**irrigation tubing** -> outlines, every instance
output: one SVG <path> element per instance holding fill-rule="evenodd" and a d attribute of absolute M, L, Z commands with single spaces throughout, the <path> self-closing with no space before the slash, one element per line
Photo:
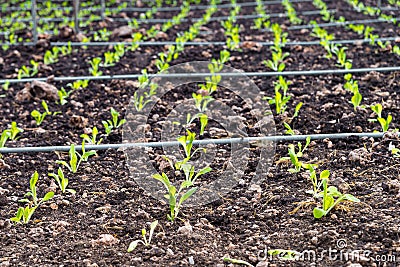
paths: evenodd
<path fill-rule="evenodd" d="M 145 12 L 152 9 L 153 7 L 142 8 L 138 7 L 132 7 L 128 8 L 120 8 L 122 9 L 114 8 L 106 8 L 111 11 L 130 12 Z M 164 12 L 173 11 L 180 11 L 181 7 L 161 7 L 156 9 L 159 11 Z M 238 3 L 234 6 L 248 7 L 257 6 L 257 2 L 246 2 L 242 3 Z M 193 5 L 190 9 L 197 10 L 208 9 L 211 5 Z M 275 0 L 271 1 L 267 1 L 261 2 L 265 5 L 281 4 L 282 0 Z M 28 11 L 29 6 L 27 9 L 22 9 L 19 7 L 7 7 L 7 10 L 12 11 Z M 221 4 L 215 6 L 219 9 L 222 8 L 231 8 L 233 5 L 229 3 L 225 4 Z M 50 11 L 57 10 L 72 10 L 72 7 L 65 7 L 63 8 L 53 8 L 49 9 Z M 288 2 L 295 3 L 306 2 L 310 2 L 313 0 L 291 0 Z M 101 11 L 101 8 L 81 8 L 81 10 Z"/>
<path fill-rule="evenodd" d="M 70 21 L 74 18 L 63 19 L 65 18 L 53 18 L 39 17 L 37 22 L 59 22 Z M 164 23 L 172 20 L 172 18 L 168 19 L 159 19 L 153 18 L 155 19 L 137 19 L 138 23 Z M 239 20 L 254 19 L 264 17 L 263 15 L 257 14 L 253 14 L 249 15 L 237 15 L 235 19 Z M 308 11 L 303 11 L 298 13 L 304 16 L 308 16 L 317 15 L 321 12 L 317 10 L 310 10 Z M 275 18 L 276 17 L 284 17 L 288 15 L 287 11 L 286 13 L 276 13 L 266 14 L 265 17 Z M 211 17 L 209 21 L 214 21 L 225 20 L 229 18 L 229 16 L 221 16 L 219 17 Z M 7 20 L 5 21 L 20 22 L 24 23 L 27 22 L 31 22 L 33 18 L 23 18 L 25 19 L 11 20 Z M 131 20 L 128 18 L 111 18 L 112 20 L 118 22 L 128 22 Z M 202 20 L 202 18 L 197 18 L 185 19 L 185 18 L 180 20 L 180 22 L 186 22 L 190 21 L 194 22 Z M 81 17 L 79 20 L 81 23 L 87 17 Z M 332 9 L 328 12 L 335 13 L 337 10 Z M 92 21 L 101 21 L 101 19 L 96 19 Z"/>
<path fill-rule="evenodd" d="M 344 139 L 350 137 L 357 137 L 361 138 L 363 137 L 382 138 L 385 133 L 381 132 L 376 133 L 346 133 L 322 134 L 302 135 L 280 136 L 247 137 L 239 138 L 210 139 L 198 140 L 193 141 L 193 145 L 222 144 L 246 144 L 254 142 L 263 142 L 296 141 L 305 141 L 309 136 L 311 140 L 332 139 Z M 181 144 L 177 141 L 166 141 L 164 142 L 155 142 L 127 143 L 111 144 L 89 145 L 85 145 L 85 150 L 96 150 L 119 149 L 124 149 L 142 147 L 163 147 L 178 146 Z M 41 147 L 24 147 L 4 148 L 0 148 L 0 154 L 13 153 L 38 153 L 43 152 L 66 151 L 70 151 L 70 146 L 43 146 Z M 76 150 L 81 151 L 83 147 L 79 146 L 76 146 Z"/>
<path fill-rule="evenodd" d="M 260 77 L 283 76 L 295 76 L 326 75 L 330 74 L 334 75 L 338 75 L 350 73 L 362 73 L 374 71 L 379 72 L 389 72 L 400 71 L 400 66 L 393 67 L 366 68 L 346 69 L 315 70 L 303 71 L 295 71 L 273 72 L 240 72 L 218 73 L 221 77 L 230 77 L 253 76 Z M 123 79 L 136 79 L 143 74 L 127 74 L 125 75 L 118 75 L 96 76 L 85 76 L 63 77 L 52 77 L 51 80 L 56 81 L 65 81 L 63 82 L 79 80 L 100 80 Z M 178 78 L 182 77 L 203 78 L 209 77 L 213 73 L 163 73 L 159 74 L 149 74 L 149 78 L 157 77 L 164 78 Z M 48 78 L 44 77 L 45 78 L 34 78 L 12 79 L 1 79 L 0 84 L 9 83 L 23 83 L 37 81 L 47 81 Z"/>
<path fill-rule="evenodd" d="M 288 30 L 294 30 L 307 29 L 311 29 L 317 27 L 323 28 L 328 27 L 339 27 L 348 25 L 353 24 L 367 24 L 378 23 L 395 21 L 400 19 L 400 17 L 397 17 L 390 20 L 386 20 L 381 18 L 373 19 L 359 20 L 340 22 L 326 23 L 314 24 L 300 25 L 290 26 L 285 29 Z M 271 32 L 273 30 L 269 29 L 265 29 L 261 31 L 267 32 Z"/>
<path fill-rule="evenodd" d="M 132 45 L 132 42 L 91 42 L 87 43 L 75 42 L 71 42 L 70 45 L 73 46 L 111 46 L 123 44 L 126 45 Z M 337 44 L 348 44 L 369 43 L 372 39 L 351 39 L 347 40 L 338 40 L 330 41 L 330 43 Z M 173 41 L 161 41 L 157 42 L 151 41 L 146 42 L 139 42 L 137 43 L 140 47 L 145 46 L 157 46 L 174 45 L 177 43 Z M 185 42 L 185 46 L 221 46 L 226 45 L 226 42 Z M 285 46 L 291 46 L 300 45 L 304 46 L 313 45 L 319 45 L 321 41 L 289 41 L 285 43 Z M 400 36 L 394 36 L 396 37 L 391 37 L 377 38 L 373 40 L 378 41 L 383 41 L 381 42 L 390 41 L 396 41 L 400 40 Z M 66 46 L 70 44 L 67 42 L 51 42 L 49 46 Z M 254 41 L 256 44 L 264 46 L 272 46 L 275 44 L 272 42 L 262 42 Z M 247 42 L 239 42 L 239 45 L 245 44 Z M 28 45 L 33 45 L 33 43 L 25 43 Z"/>

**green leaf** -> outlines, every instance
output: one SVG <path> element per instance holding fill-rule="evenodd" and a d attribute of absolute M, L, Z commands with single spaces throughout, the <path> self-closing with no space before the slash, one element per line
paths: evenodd
<path fill-rule="evenodd" d="M 328 170 L 323 170 L 320 175 L 321 180 L 322 179 L 329 178 L 330 174 L 330 171 Z"/>
<path fill-rule="evenodd" d="M 47 201 L 52 198 L 54 197 L 54 192 L 50 192 L 46 193 L 47 194 L 43 197 L 42 201 L 44 202 Z"/>
<path fill-rule="evenodd" d="M 325 211 L 323 209 L 319 208 L 314 208 L 313 212 L 314 218 L 317 218 L 318 219 L 326 215 Z"/>
<path fill-rule="evenodd" d="M 193 180 L 193 182 L 200 176 L 205 174 L 213 170 L 212 169 L 212 168 L 208 166 L 206 167 L 205 167 L 198 172 L 195 176 Z"/>
<path fill-rule="evenodd" d="M 354 202 L 360 202 L 360 200 L 352 195 L 350 194 L 344 194 L 343 197 L 344 200 L 346 200 Z"/>
<path fill-rule="evenodd" d="M 149 245 L 151 242 L 151 241 L 154 231 L 158 224 L 158 220 L 157 220 L 153 222 L 152 222 L 150 226 L 149 241 Z"/>
<path fill-rule="evenodd" d="M 66 189 L 66 191 L 72 194 L 76 194 L 76 190 L 72 189 Z"/>
<path fill-rule="evenodd" d="M 185 201 L 191 196 L 194 194 L 197 189 L 197 187 L 193 188 L 192 188 L 189 190 L 184 194 L 182 196 L 179 201 L 179 204 L 181 204 Z"/>
<path fill-rule="evenodd" d="M 325 197 L 324 195 L 323 204 L 323 209 L 326 211 L 334 205 L 334 198 L 330 195 L 326 195 Z"/>
<path fill-rule="evenodd" d="M 134 240 L 136 241 L 132 241 L 129 245 L 128 250 L 127 248 L 127 252 L 132 252 L 137 246 L 139 242 L 139 240 Z"/>

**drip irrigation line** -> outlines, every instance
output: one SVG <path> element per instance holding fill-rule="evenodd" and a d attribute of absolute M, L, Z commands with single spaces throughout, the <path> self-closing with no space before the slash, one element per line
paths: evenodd
<path fill-rule="evenodd" d="M 298 141 L 305 141 L 309 136 L 311 140 L 332 139 L 344 139 L 350 137 L 357 137 L 361 138 L 363 137 L 382 138 L 385 133 L 381 132 L 377 133 L 347 133 L 325 134 L 298 135 L 286 136 L 274 136 L 252 137 L 234 138 L 214 139 L 194 140 L 193 145 L 222 144 L 246 144 L 256 142 L 263 143 L 261 142 Z M 85 145 L 85 150 L 96 150 L 119 149 L 125 149 L 141 147 L 161 147 L 180 146 L 181 144 L 177 141 L 166 141 L 164 142 L 157 142 L 127 143 L 111 144 L 89 145 Z M 45 152 L 64 151 L 66 152 L 70 150 L 70 146 L 44 146 L 40 147 L 24 147 L 4 148 L 0 148 L 0 154 L 11 153 L 36 153 Z M 83 148 L 78 145 L 74 148 L 80 152 Z"/>
<path fill-rule="evenodd" d="M 132 45 L 132 42 L 91 42 L 87 43 L 75 42 L 71 42 L 70 45 L 73 46 L 111 46 L 123 44 L 127 46 Z M 159 46 L 174 45 L 177 43 L 173 41 L 148 41 L 146 42 L 139 42 L 137 43 L 140 47 L 145 46 Z M 330 43 L 337 44 L 348 44 L 369 43 L 372 39 L 350 39 L 346 40 L 338 40 L 330 41 Z M 188 41 L 190 42 L 185 42 L 185 46 L 222 46 L 226 45 L 226 42 L 192 42 Z M 319 45 L 321 41 L 289 41 L 285 43 L 285 46 L 293 46 L 300 45 L 304 46 L 315 45 Z M 390 41 L 396 41 L 400 40 L 400 36 L 393 37 L 386 37 L 373 39 L 376 41 L 383 41 L 381 42 Z M 50 46 L 66 46 L 70 44 L 67 42 L 50 42 Z M 275 44 L 272 42 L 262 42 L 254 41 L 258 44 L 264 46 L 272 46 Z M 34 43 L 19 43 L 25 45 L 34 45 Z M 0 44 L 13 45 L 18 45 L 20 44 L 0 43 Z M 239 42 L 239 45 L 245 44 L 247 42 Z"/>
<path fill-rule="evenodd" d="M 236 18 L 238 20 L 253 19 L 265 17 L 275 18 L 276 17 L 285 17 L 289 14 L 285 13 L 274 13 L 263 15 L 259 14 L 243 15 L 237 15 Z M 38 22 L 57 22 L 72 21 L 74 18 L 56 18 L 38 17 Z M 164 23 L 172 20 L 172 18 L 168 19 L 159 19 L 156 18 L 152 19 L 137 19 L 138 23 Z M 316 15 L 320 14 L 320 11 L 314 10 L 304 11 L 298 13 L 304 16 L 309 16 Z M 132 20 L 129 18 L 116 18 L 108 17 L 112 20 L 118 22 L 128 22 Z M 229 18 L 229 16 L 221 16 L 219 17 L 211 17 L 209 21 L 214 21 L 225 20 Z M 22 18 L 24 19 L 13 20 L 15 19 L 8 20 L 4 20 L 7 21 L 20 22 L 24 23 L 26 22 L 30 22 L 33 20 L 30 18 Z M 186 18 L 179 20 L 182 22 L 192 21 L 194 22 L 202 20 L 202 18 L 197 18 L 185 19 Z M 80 17 L 78 21 L 82 22 L 89 17 Z M 329 12 L 334 13 L 337 11 L 334 9 L 329 10 Z M 100 21 L 103 19 L 95 19 L 92 21 Z"/>
<path fill-rule="evenodd" d="M 387 20 L 380 18 L 376 18 L 378 19 L 373 19 L 359 20 L 340 22 L 326 23 L 314 24 L 300 25 L 290 26 L 285 29 L 290 30 L 311 29 L 317 27 L 323 28 L 328 27 L 339 27 L 348 25 L 353 24 L 366 24 L 377 23 L 388 22 L 391 20 Z M 269 29 L 265 29 L 261 31 L 267 32 L 271 32 L 273 30 Z M 392 19 L 392 21 L 400 19 L 400 17 L 397 17 Z"/>
<path fill-rule="evenodd" d="M 338 75 L 350 73 L 362 73 L 374 71 L 379 72 L 389 72 L 400 71 L 400 66 L 396 66 L 394 67 L 366 68 L 346 69 L 315 70 L 301 71 L 268 72 L 241 72 L 217 73 L 222 77 L 236 77 L 245 76 L 264 77 L 287 76 L 295 76 L 326 75 L 330 74 L 334 75 Z M 101 80 L 124 79 L 136 79 L 143 74 L 127 74 L 125 75 L 117 75 L 95 76 L 86 76 L 64 77 L 53 77 L 52 81 L 59 81 L 63 82 L 79 80 Z M 149 78 L 157 77 L 164 78 L 179 78 L 183 77 L 202 78 L 209 77 L 213 73 L 163 73 L 159 74 L 148 74 Z M 12 83 L 23 83 L 37 81 L 45 81 L 48 79 L 44 77 L 45 78 L 34 78 L 12 79 L 1 79 L 0 84 L 3 84 L 7 82 Z"/>
<path fill-rule="evenodd" d="M 154 7 L 140 8 L 142 7 L 130 7 L 126 8 L 108 8 L 106 9 L 112 11 L 125 12 L 145 12 L 150 10 Z M 225 8 L 230 8 L 234 6 L 249 7 L 253 6 L 257 6 L 258 2 L 246 2 L 242 3 L 237 3 L 236 5 L 232 5 L 231 3 L 215 5 L 218 9 Z M 182 7 L 178 6 L 173 7 L 161 7 L 157 8 L 157 11 L 165 12 L 172 11 L 180 11 Z M 201 10 L 208 9 L 211 5 L 193 5 L 190 9 L 197 10 Z M 268 6 L 268 5 L 281 4 L 282 0 L 274 0 L 272 1 L 265 1 L 261 3 Z M 14 11 L 27 11 L 27 9 L 22 9 L 19 7 L 7 7 L 7 10 Z M 57 10 L 72 10 L 72 7 L 65 7 L 63 8 L 53 8 L 49 9 L 50 11 Z M 288 2 L 295 3 L 306 2 L 310 2 L 313 0 L 291 0 Z M 82 8 L 82 10 L 101 11 L 101 8 L 92 8 Z"/>

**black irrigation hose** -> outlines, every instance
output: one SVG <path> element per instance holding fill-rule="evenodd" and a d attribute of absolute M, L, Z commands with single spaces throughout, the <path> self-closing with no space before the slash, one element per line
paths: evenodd
<path fill-rule="evenodd" d="M 132 45 L 132 42 L 91 42 L 87 43 L 75 42 L 70 42 L 71 46 L 112 46 L 121 44 L 128 45 Z M 330 41 L 330 43 L 335 44 L 350 44 L 369 43 L 372 39 L 351 39 L 347 40 L 338 40 Z M 221 46 L 226 45 L 226 42 L 185 42 L 185 46 Z M 177 43 L 173 41 L 161 41 L 157 42 L 151 41 L 146 42 L 138 42 L 140 47 L 145 46 L 157 46 L 174 45 Z M 321 41 L 289 41 L 285 43 L 285 46 L 293 46 L 300 45 L 304 46 L 313 45 L 319 45 Z M 396 36 L 395 37 L 391 37 L 377 38 L 373 40 L 378 41 L 386 42 L 384 41 L 395 41 L 400 40 L 400 36 Z M 51 42 L 49 46 L 66 46 L 70 44 L 67 42 Z M 267 46 L 272 46 L 275 44 L 272 42 L 261 42 L 255 41 L 258 45 Z M 239 42 L 240 46 L 246 42 Z M 25 43 L 30 45 L 34 43 L 32 43 Z"/>
<path fill-rule="evenodd" d="M 259 142 L 262 147 L 262 142 L 270 141 L 274 142 L 285 141 L 305 141 L 309 136 L 311 140 L 332 139 L 344 139 L 350 137 L 358 137 L 360 138 L 365 137 L 382 138 L 385 133 L 381 132 L 376 133 L 347 133 L 325 134 L 298 135 L 284 136 L 274 136 L 252 137 L 234 138 L 214 139 L 196 140 L 192 143 L 196 145 L 219 144 L 245 144 L 255 142 Z M 164 142 L 133 143 L 106 144 L 98 145 L 85 145 L 85 150 L 87 150 L 125 149 L 137 147 L 157 147 L 178 146 L 181 144 L 177 141 L 168 141 Z M 11 153 L 38 153 L 43 152 L 66 151 L 70 151 L 70 146 L 44 146 L 42 147 L 26 147 L 4 148 L 0 148 L 0 154 Z M 83 147 L 77 145 L 75 150 L 81 151 Z"/>
<path fill-rule="evenodd" d="M 170 19 L 159 19 L 156 18 L 152 19 L 138 19 L 137 21 L 140 23 L 164 23 L 172 20 Z M 263 17 L 263 15 L 255 14 L 249 15 L 237 15 L 235 18 L 238 20 L 254 19 Z M 62 22 L 66 20 L 62 18 L 40 18 L 39 16 L 38 21 L 47 22 Z M 298 13 L 305 16 L 317 15 L 321 12 L 317 10 L 311 10 L 309 11 L 305 11 Z M 287 13 L 273 13 L 266 16 L 271 18 L 276 17 L 282 17 L 287 16 Z M 219 17 L 211 17 L 209 21 L 214 21 L 225 20 L 231 17 L 227 16 L 221 16 Z M 187 21 L 196 22 L 201 20 L 204 18 L 192 18 L 188 19 L 181 19 L 180 22 L 189 22 Z M 114 21 L 121 22 L 128 22 L 132 19 L 126 18 L 110 18 Z M 28 18 L 24 19 L 12 20 L 14 22 L 28 22 L 32 21 L 32 18 Z M 88 17 L 82 17 L 77 19 L 81 22 Z M 334 13 L 337 11 L 335 10 L 328 10 L 329 12 Z M 67 21 L 73 20 L 73 18 L 68 18 Z M 92 21 L 99 21 L 102 19 L 96 19 Z"/>
<path fill-rule="evenodd" d="M 120 9 L 116 8 L 107 8 L 112 11 L 131 12 L 137 11 L 138 12 L 145 12 L 152 9 L 152 7 L 144 8 L 134 7 L 129 8 L 124 8 Z M 178 6 L 179 7 L 163 7 L 157 8 L 157 11 L 179 11 L 182 9 Z M 257 6 L 258 2 L 246 2 L 242 3 L 237 3 L 236 6 L 246 7 Z M 197 10 L 208 9 L 210 5 L 194 5 L 192 9 Z M 275 0 L 271 1 L 264 1 L 263 4 L 266 5 L 281 4 L 281 0 Z M 225 4 L 221 4 L 215 6 L 219 9 L 224 8 L 231 8 L 233 5 L 229 3 Z M 22 9 L 18 7 L 8 7 L 7 10 L 12 11 L 30 11 L 27 9 Z M 82 8 L 81 10 L 101 11 L 101 8 L 92 8 Z M 290 0 L 289 2 L 295 3 L 298 2 L 310 2 L 313 0 Z M 61 8 L 59 9 L 55 8 L 49 10 L 72 10 L 72 8 L 68 7 L 66 8 Z"/>
<path fill-rule="evenodd" d="M 379 72 L 387 72 L 400 71 L 400 66 L 395 66 L 393 67 L 367 68 L 349 69 L 340 69 L 320 70 L 298 71 L 270 72 L 243 72 L 217 73 L 222 77 L 237 77 L 245 75 L 245 76 L 268 77 L 282 76 L 319 75 L 325 75 L 329 74 L 336 75 L 340 75 L 350 73 L 362 73 L 374 71 Z M 91 80 L 100 80 L 123 79 L 136 79 L 143 74 L 128 74 L 124 75 L 90 76 L 62 77 L 54 77 L 50 80 L 56 81 L 60 81 Z M 155 77 L 166 78 L 192 77 L 203 78 L 208 77 L 212 74 L 210 73 L 162 73 L 160 74 L 149 74 L 149 78 Z M 23 83 L 37 81 L 45 81 L 49 78 L 35 78 L 13 79 L 4 79 L 0 80 L 0 84 L 9 83 Z"/>

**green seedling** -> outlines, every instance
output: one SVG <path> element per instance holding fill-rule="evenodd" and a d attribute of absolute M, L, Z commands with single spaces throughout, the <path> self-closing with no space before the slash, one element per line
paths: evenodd
<path fill-rule="evenodd" d="M 9 89 L 10 81 L 7 81 L 3 84 L 2 85 L 3 90 L 7 91 Z"/>
<path fill-rule="evenodd" d="M 139 46 L 139 42 L 142 40 L 143 36 L 144 35 L 138 32 L 137 32 L 133 34 L 131 48 L 130 46 L 131 51 L 135 51 Z"/>
<path fill-rule="evenodd" d="M 277 259 L 286 260 L 296 260 L 300 255 L 300 253 L 296 251 L 291 250 L 277 249 L 271 249 L 273 250 L 268 250 L 268 255 L 272 256 L 276 256 L 279 258 Z"/>
<path fill-rule="evenodd" d="M 305 192 L 311 194 L 316 198 L 319 196 L 319 190 L 321 186 L 321 182 L 318 182 L 317 176 L 316 173 L 314 166 L 310 165 L 308 166 L 308 170 L 310 174 L 310 179 L 312 183 L 313 187 L 313 190 L 309 190 Z M 320 174 L 320 181 L 322 181 L 322 179 L 329 178 L 330 174 L 329 170 L 323 170 Z"/>
<path fill-rule="evenodd" d="M 69 164 L 65 161 L 59 160 L 56 161 L 57 164 L 60 164 L 66 167 L 70 172 L 75 173 L 76 173 L 81 163 L 82 162 L 86 162 L 90 156 L 96 155 L 96 151 L 93 150 L 89 151 L 85 151 L 85 141 L 83 141 L 82 144 L 82 154 L 78 153 L 75 148 L 75 145 L 73 144 L 72 143 L 69 152 Z"/>
<path fill-rule="evenodd" d="M 99 67 L 102 60 L 100 57 L 95 57 L 97 58 L 93 58 L 90 62 L 91 68 L 89 70 L 93 77 L 94 76 L 101 76 L 103 74 L 102 71 L 99 71 Z"/>
<path fill-rule="evenodd" d="M 54 116 L 62 112 L 50 112 L 47 104 L 44 100 L 41 102 L 43 109 L 46 111 L 42 113 L 41 114 L 38 110 L 34 110 L 31 112 L 31 116 L 35 119 L 37 125 L 41 125 L 44 119 L 47 115 L 52 115 Z"/>
<path fill-rule="evenodd" d="M 57 93 L 59 97 L 59 104 L 62 105 L 66 105 L 64 104 L 68 103 L 67 99 L 70 95 L 72 92 L 73 91 L 68 91 L 68 92 L 62 87 L 61 89 L 57 91 Z"/>
<path fill-rule="evenodd" d="M 283 121 L 284 126 L 286 129 L 285 133 L 289 135 L 295 135 L 295 132 L 294 131 L 288 123 L 284 122 Z"/>
<path fill-rule="evenodd" d="M 382 114 L 382 105 L 378 103 L 379 104 L 373 105 L 372 104 L 371 109 L 376 115 L 377 113 L 378 118 L 369 120 L 370 121 L 378 121 L 380 124 L 382 128 L 383 132 L 384 132 L 388 131 L 390 123 L 391 123 L 392 119 L 392 115 L 389 114 L 386 120 L 384 117 L 383 119 Z"/>
<path fill-rule="evenodd" d="M 282 4 L 285 8 L 287 12 L 287 14 L 291 23 L 294 24 L 301 24 L 302 22 L 303 21 L 299 18 L 298 18 L 295 10 L 292 5 L 289 1 L 290 0 L 283 0 L 282 3 Z"/>
<path fill-rule="evenodd" d="M 355 90 L 353 95 L 351 99 L 351 102 L 353 105 L 355 111 L 360 105 L 362 100 L 362 96 L 358 90 Z"/>
<path fill-rule="evenodd" d="M 182 136 L 178 138 L 177 139 L 177 140 L 182 146 L 185 152 L 186 157 L 185 158 L 185 159 L 190 160 L 190 159 L 196 152 L 201 150 L 205 151 L 205 148 L 198 148 L 196 149 L 192 152 L 193 141 L 195 140 L 196 133 L 189 131 L 191 130 L 187 130 L 187 135 Z"/>
<path fill-rule="evenodd" d="M 389 151 L 391 151 L 391 154 L 396 158 L 400 158 L 400 149 L 395 147 L 391 142 L 389 145 Z"/>
<path fill-rule="evenodd" d="M 338 191 L 336 187 L 332 186 L 327 187 L 329 186 L 328 185 L 329 178 L 323 178 L 321 182 L 323 189 L 322 198 L 322 208 L 318 207 L 314 207 L 313 213 L 314 217 L 318 219 L 323 217 L 327 215 L 333 208 L 343 201 L 360 202 L 360 200 L 352 195 L 350 194 L 343 194 Z"/>
<path fill-rule="evenodd" d="M 137 246 L 140 243 L 147 247 L 151 245 L 151 242 L 154 231 L 158 224 L 158 223 L 157 219 L 156 221 L 152 222 L 150 226 L 150 229 L 148 241 L 146 236 L 147 232 L 145 228 L 142 229 L 141 233 L 143 240 L 138 240 L 132 241 L 129 245 L 127 252 L 132 252 Z"/>
<path fill-rule="evenodd" d="M 192 96 L 195 102 L 195 105 L 197 109 L 201 112 L 205 112 L 207 109 L 207 105 L 214 100 L 214 98 L 208 95 L 205 95 L 193 93 Z"/>
<path fill-rule="evenodd" d="M 289 157 L 283 157 L 282 160 L 290 160 L 295 168 L 290 168 L 288 171 L 291 173 L 299 173 L 302 168 L 307 169 L 308 169 L 310 165 L 314 167 L 318 166 L 315 164 L 305 163 L 299 160 L 302 156 L 303 158 L 303 154 L 306 149 L 310 143 L 311 138 L 307 137 L 305 146 L 303 147 L 301 143 L 299 141 L 297 144 L 298 150 L 296 153 L 296 148 L 294 144 L 289 144 L 288 149 Z"/>
<path fill-rule="evenodd" d="M 167 216 L 168 220 L 174 222 L 177 217 L 184 201 L 186 201 L 189 197 L 193 195 L 197 189 L 197 187 L 193 187 L 181 195 L 182 190 L 189 187 L 194 184 L 190 181 L 183 181 L 180 186 L 178 191 L 175 186 L 172 185 L 167 175 L 163 172 L 162 174 L 153 174 L 153 178 L 161 182 L 165 187 L 168 193 L 163 196 L 169 201 L 170 212 Z"/>
<path fill-rule="evenodd" d="M 211 171 L 212 169 L 208 166 L 203 168 L 196 173 L 198 174 L 195 174 L 195 170 L 194 166 L 189 163 L 184 163 L 179 166 L 180 168 L 184 173 L 186 181 L 191 182 L 190 186 L 192 186 L 199 177 Z"/>
<path fill-rule="evenodd" d="M 126 124 L 126 120 L 124 119 L 119 120 L 119 117 L 120 113 L 118 112 L 113 108 L 112 107 L 110 111 L 111 113 L 112 118 L 111 120 L 103 121 L 102 122 L 106 132 L 107 137 L 108 136 L 114 128 L 118 128 L 122 126 L 125 122 Z"/>
<path fill-rule="evenodd" d="M 29 222 L 35 211 L 37 207 L 37 206 L 30 207 L 30 205 L 27 205 L 25 208 L 21 207 L 19 207 L 15 217 L 10 218 L 10 221 L 16 223 L 21 223 L 21 219 L 22 221 L 22 223 L 25 224 L 29 223 Z"/>
<path fill-rule="evenodd" d="M 37 110 L 34 110 L 31 112 L 31 116 L 35 119 L 36 123 L 37 126 L 41 125 L 48 113 L 46 112 L 41 113 Z"/>
<path fill-rule="evenodd" d="M 11 140 L 15 140 L 17 139 L 16 136 L 20 133 L 24 131 L 23 129 L 18 127 L 16 122 L 12 122 L 8 129 L 5 131 L 9 131 L 10 135 L 9 136 Z"/>
<path fill-rule="evenodd" d="M 234 264 L 238 264 L 245 265 L 250 267 L 254 267 L 255 266 L 246 261 L 242 260 L 235 259 L 227 257 L 224 257 L 223 260 L 224 262 L 228 262 Z"/>
<path fill-rule="evenodd" d="M 346 69 L 351 69 L 352 66 L 351 61 L 352 60 L 347 59 L 346 52 L 344 51 L 348 49 L 345 47 L 341 47 L 340 49 L 336 50 L 333 51 L 334 55 L 335 53 L 337 57 L 337 62 L 339 67 L 343 67 Z"/>
<path fill-rule="evenodd" d="M 145 99 L 145 97 L 146 96 L 142 95 L 139 96 L 137 92 L 135 92 L 133 98 L 133 102 L 136 110 L 139 111 L 143 110 L 144 107 L 150 102 L 151 102 L 151 99 Z"/>
<path fill-rule="evenodd" d="M 283 62 L 285 58 L 287 58 L 290 54 L 287 52 L 283 53 L 283 52 L 280 46 L 276 47 L 277 46 L 273 46 L 272 48 L 271 46 L 272 56 L 272 60 L 264 60 L 264 62 L 263 63 L 268 67 L 275 71 L 280 72 L 282 72 L 285 68 L 286 66 L 284 62 Z"/>
<path fill-rule="evenodd" d="M 91 137 L 87 134 L 81 134 L 80 137 L 84 139 L 87 143 L 94 145 L 99 145 L 102 141 L 103 140 L 101 137 L 101 139 L 97 141 L 98 130 L 97 127 L 93 127 L 92 132 L 92 137 Z"/>
<path fill-rule="evenodd" d="M 58 168 L 58 172 L 57 174 L 53 173 L 50 173 L 48 174 L 49 176 L 54 178 L 59 186 L 59 187 L 62 192 L 63 193 L 68 192 L 72 194 L 74 194 L 77 192 L 73 189 L 71 189 L 67 188 L 69 181 L 64 175 L 64 174 L 61 168 Z"/>
<path fill-rule="evenodd" d="M 36 186 L 39 176 L 38 172 L 36 171 L 35 171 L 30 180 L 30 191 L 29 191 L 23 196 L 27 197 L 31 197 L 32 198 L 31 202 L 28 198 L 20 200 L 20 202 L 33 203 L 34 206 L 37 207 L 44 202 L 48 201 L 50 199 L 54 196 L 54 192 L 50 192 L 46 193 L 44 197 L 40 199 L 38 198 L 37 194 L 37 190 Z"/>
<path fill-rule="evenodd" d="M 67 86 L 68 86 L 75 90 L 78 90 L 82 88 L 86 88 L 88 86 L 89 80 L 77 80 L 72 83 L 68 83 Z"/>
<path fill-rule="evenodd" d="M 292 82 L 290 81 L 286 81 L 284 77 L 283 76 L 279 76 L 277 81 L 274 82 L 275 95 L 274 98 L 269 97 L 265 97 L 262 99 L 267 100 L 268 100 L 269 104 L 275 104 L 277 114 L 281 114 L 284 113 L 287 107 L 287 103 L 291 98 L 291 97 L 287 95 L 288 88 L 289 86 Z M 300 105 L 299 110 L 301 107 Z M 282 94 L 281 92 L 282 89 Z"/>
<path fill-rule="evenodd" d="M 10 139 L 11 135 L 11 134 L 10 130 L 4 130 L 1 135 L 0 138 L 0 148 L 4 147 L 8 139 Z"/>

